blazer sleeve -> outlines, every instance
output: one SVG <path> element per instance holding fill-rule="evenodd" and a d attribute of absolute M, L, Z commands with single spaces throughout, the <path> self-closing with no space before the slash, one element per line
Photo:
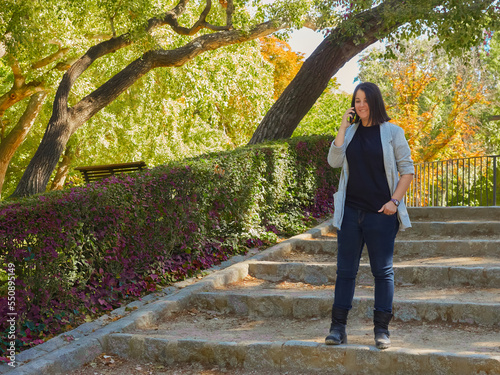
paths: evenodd
<path fill-rule="evenodd" d="M 334 140 L 331 144 L 328 155 L 328 162 L 331 167 L 336 168 L 342 167 L 344 161 L 346 149 L 346 141 L 342 146 L 338 147 L 337 147 Z"/>
<path fill-rule="evenodd" d="M 411 174 L 415 174 L 414 166 L 413 161 L 411 157 L 411 151 L 407 141 L 404 134 L 404 130 L 398 126 L 396 129 L 396 133 L 394 137 L 394 152 L 398 171 L 400 175 Z"/>

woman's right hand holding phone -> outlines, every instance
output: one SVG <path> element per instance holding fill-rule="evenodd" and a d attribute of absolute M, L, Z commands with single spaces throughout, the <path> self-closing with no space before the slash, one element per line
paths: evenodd
<path fill-rule="evenodd" d="M 353 122 L 353 120 L 355 116 L 355 111 L 354 107 L 350 107 L 352 108 L 347 109 L 342 118 L 341 127 L 342 128 L 343 126 L 346 130 Z"/>
<path fill-rule="evenodd" d="M 341 124 L 336 137 L 334 143 L 337 147 L 341 147 L 343 145 L 345 137 L 345 133 L 348 127 L 352 124 L 351 120 L 354 119 L 355 114 L 355 110 L 354 107 L 350 107 L 344 114 L 342 118 Z"/>

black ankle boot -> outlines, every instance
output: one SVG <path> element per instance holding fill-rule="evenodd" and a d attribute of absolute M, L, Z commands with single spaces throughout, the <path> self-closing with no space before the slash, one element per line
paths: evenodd
<path fill-rule="evenodd" d="M 390 334 L 388 329 L 388 325 L 393 316 L 393 314 L 385 312 L 379 311 L 374 311 L 374 316 L 373 320 L 374 324 L 375 344 L 378 349 L 386 349 L 390 347 L 391 343 L 390 338 Z"/>
<path fill-rule="evenodd" d="M 349 310 L 332 307 L 332 321 L 329 334 L 325 340 L 325 344 L 332 345 L 347 344 L 347 338 L 346 329 L 347 317 Z"/>

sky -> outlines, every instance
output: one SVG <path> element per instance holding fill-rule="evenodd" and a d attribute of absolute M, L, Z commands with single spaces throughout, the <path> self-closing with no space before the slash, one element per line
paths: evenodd
<path fill-rule="evenodd" d="M 293 51 L 305 53 L 307 58 L 322 41 L 324 36 L 320 33 L 307 28 L 301 28 L 303 29 L 293 31 L 290 39 L 288 42 Z M 343 68 L 339 70 L 335 76 L 340 84 L 340 90 L 344 91 L 351 94 L 358 82 L 354 82 L 354 80 L 357 76 L 359 72 L 358 64 L 359 54 L 345 64 Z"/>

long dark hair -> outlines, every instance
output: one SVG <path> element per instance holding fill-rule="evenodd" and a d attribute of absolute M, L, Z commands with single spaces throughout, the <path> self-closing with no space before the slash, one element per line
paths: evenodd
<path fill-rule="evenodd" d="M 370 120 L 372 125 L 378 125 L 391 119 L 387 114 L 381 92 L 379 88 L 376 84 L 369 82 L 364 82 L 357 85 L 354 91 L 352 98 L 351 107 L 355 107 L 355 98 L 358 90 L 362 90 L 365 94 L 367 102 L 369 107 L 370 113 Z M 356 114 L 353 122 L 359 122 L 360 120 L 359 116 Z"/>

